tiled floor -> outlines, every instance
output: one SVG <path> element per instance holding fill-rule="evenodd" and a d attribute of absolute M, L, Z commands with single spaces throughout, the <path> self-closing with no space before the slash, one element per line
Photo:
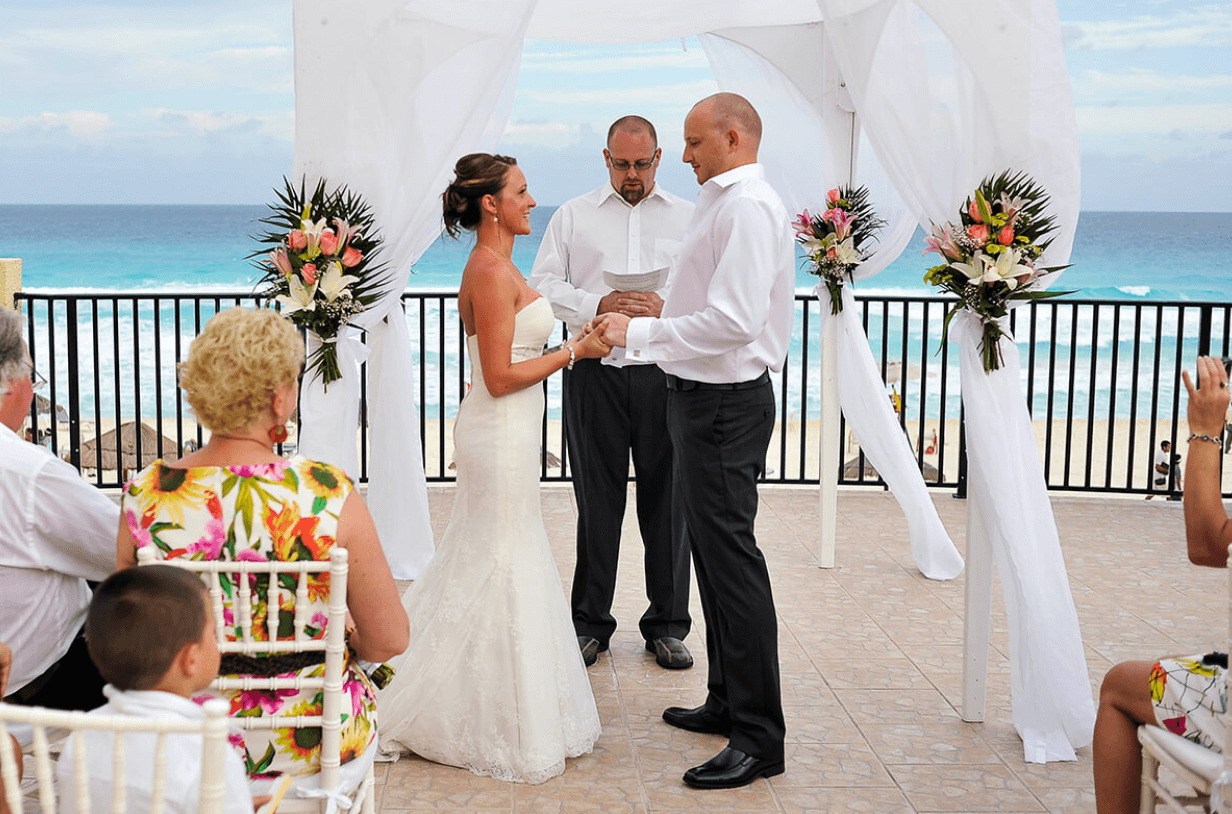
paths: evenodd
<path fill-rule="evenodd" d="M 681 784 L 682 771 L 713 756 L 725 744 L 722 738 L 673 730 L 658 717 L 665 706 L 698 704 L 704 699 L 705 661 L 700 609 L 694 593 L 695 632 L 687 639 L 699 664 L 687 671 L 663 672 L 643 649 L 636 623 L 644 604 L 639 540 L 630 514 L 626 526 L 615 612 L 622 627 L 590 673 L 605 731 L 593 753 L 570 762 L 565 774 L 537 787 L 506 784 L 412 758 L 378 768 L 378 801 L 381 812 L 665 812 L 688 811 L 825 812 L 1094 812 L 1089 746 L 1075 763 L 1027 765 L 1009 715 L 1007 641 L 998 585 L 995 592 L 986 722 L 965 724 L 958 715 L 961 676 L 963 579 L 938 583 L 923 578 L 911 564 L 903 515 L 888 492 L 840 492 L 836 569 L 818 569 L 815 556 L 818 500 L 816 489 L 763 488 L 757 535 L 770 565 L 780 621 L 780 648 L 788 743 L 786 774 L 739 790 L 698 792 Z M 1201 651 L 1226 638 L 1226 571 L 1193 567 L 1186 559 L 1181 504 L 1158 501 L 1056 497 L 1053 502 L 1084 637 L 1093 693 L 1107 668 L 1118 660 Z M 566 591 L 572 570 L 573 494 L 567 487 L 545 487 L 542 497 L 546 523 Z M 961 551 L 965 546 L 965 503 L 936 492 L 933 499 Z M 438 539 L 448 519 L 452 491 L 435 487 L 430 498 Z"/>

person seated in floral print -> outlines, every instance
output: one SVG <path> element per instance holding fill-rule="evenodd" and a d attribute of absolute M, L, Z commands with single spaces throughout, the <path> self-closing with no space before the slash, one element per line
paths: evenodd
<path fill-rule="evenodd" d="M 354 621 L 344 682 L 342 737 L 342 792 L 361 781 L 376 750 L 376 713 L 373 687 L 354 659 L 380 663 L 401 653 L 408 645 L 409 625 L 368 509 L 346 474 L 340 468 L 297 455 L 284 460 L 274 452 L 275 443 L 286 438 L 285 425 L 297 405 L 297 381 L 304 361 L 303 342 L 292 325 L 273 311 L 234 308 L 215 315 L 192 343 L 187 360 L 179 366 L 180 385 L 199 422 L 211 433 L 203 448 L 173 463 L 159 459 L 138 473 L 124 488 L 117 546 L 117 567 L 134 565 L 137 548 L 151 546 L 162 559 L 281 561 L 328 559 L 335 544 L 347 548 L 349 556 L 347 607 Z M 321 729 L 305 728 L 244 729 L 242 748 L 250 777 L 309 776 L 319 771 Z M 227 691 L 233 716 L 319 715 L 323 699 L 319 690 Z M 219 670 L 222 675 L 319 676 L 324 672 L 323 653 L 249 657 L 227 654 Z M 253 639 L 268 640 L 268 613 L 277 612 L 276 638 L 293 639 L 294 597 L 284 597 L 276 611 L 267 605 L 268 579 L 257 575 L 251 611 Z M 317 638 L 325 635 L 329 575 L 312 576 L 308 599 L 314 605 L 306 633 Z M 229 583 L 224 586 L 224 622 L 232 639 L 241 637 Z"/>
<path fill-rule="evenodd" d="M 1141 723 L 1155 724 L 1220 753 L 1226 748 L 1225 739 L 1227 653 L 1215 652 L 1202 655 L 1163 658 L 1157 661 L 1128 661 L 1112 666 L 1102 682 L 1093 745 L 1095 793 L 1098 814 L 1138 812 L 1142 758 L 1136 730 Z M 1229 373 L 1222 361 L 1209 357 L 1198 358 L 1198 387 L 1194 386 L 1187 371 L 1182 373 L 1188 394 L 1189 453 L 1187 457 L 1183 500 L 1188 557 L 1196 565 L 1221 568 L 1228 566 L 1228 548 L 1232 543 L 1232 523 L 1225 511 L 1220 491 L 1220 455 L 1229 401 Z"/>

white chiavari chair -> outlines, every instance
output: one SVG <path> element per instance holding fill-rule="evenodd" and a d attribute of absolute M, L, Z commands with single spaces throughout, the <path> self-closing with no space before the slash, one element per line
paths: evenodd
<path fill-rule="evenodd" d="M 210 686 L 217 690 L 238 690 L 319 689 L 324 693 L 321 716 L 274 715 L 257 717 L 237 717 L 231 720 L 248 729 L 264 729 L 318 727 L 322 728 L 319 798 L 284 798 L 279 807 L 279 812 L 333 812 L 340 799 L 341 718 L 346 649 L 345 637 L 348 560 L 347 549 L 334 545 L 329 561 L 194 561 L 181 558 L 161 560 L 149 545 L 138 549 L 138 565 L 166 564 L 198 572 L 207 584 L 219 646 L 223 654 L 279 654 L 324 651 L 324 675 L 319 678 L 269 678 L 253 676 L 216 679 Z M 313 639 L 304 632 L 312 617 L 308 575 L 329 573 L 330 579 L 325 639 Z M 267 575 L 267 642 L 253 639 L 253 575 Z M 374 769 L 370 766 L 356 793 L 351 810 L 359 809 L 364 814 L 375 814 Z M 294 597 L 294 640 L 278 637 L 280 597 Z M 224 606 L 220 575 L 231 581 L 233 625 L 224 625 Z M 241 638 L 232 641 L 227 634 L 238 625 Z M 287 588 L 282 577 L 289 577 L 295 588 Z"/>
<path fill-rule="evenodd" d="M 59 767 L 60 779 L 71 777 L 76 805 L 73 814 L 88 814 L 91 810 L 123 814 L 130 809 L 126 741 L 126 733 L 146 733 L 156 736 L 152 786 L 149 800 L 141 800 L 139 807 L 153 814 L 164 813 L 168 771 L 167 735 L 177 733 L 201 735 L 202 741 L 202 763 L 198 814 L 223 814 L 225 789 L 224 761 L 227 747 L 228 707 L 224 701 L 214 700 L 205 705 L 205 718 L 195 720 L 173 717 L 149 718 L 98 715 L 0 703 L 0 774 L 3 778 L 5 795 L 10 812 L 23 811 L 21 784 L 18 780 L 15 749 L 8 731 L 10 725 L 26 725 L 32 730 L 32 766 L 26 762 L 26 775 L 34 774 L 40 812 L 50 814 L 60 810 L 61 789 L 57 789 L 52 753 L 64 729 L 73 743 L 72 767 Z M 85 732 L 113 732 L 111 796 L 108 806 L 91 805 L 103 802 L 92 798 Z"/>

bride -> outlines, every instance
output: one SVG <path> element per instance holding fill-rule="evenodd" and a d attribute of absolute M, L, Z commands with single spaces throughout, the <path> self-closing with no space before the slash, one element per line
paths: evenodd
<path fill-rule="evenodd" d="M 536 205 L 514 158 L 474 153 L 457 161 L 454 180 L 443 195 L 445 229 L 456 238 L 460 228 L 476 231 L 476 241 L 463 274 L 457 301 L 471 359 L 472 387 L 460 406 L 454 430 L 457 485 L 450 522 L 431 564 L 403 595 L 412 633 L 409 649 L 393 663 L 397 673 L 389 688 L 378 693 L 380 746 L 383 752 L 411 751 L 428 759 L 506 781 L 539 783 L 563 772 L 565 759 L 589 752 L 601 732 L 596 707 L 541 516 L 539 470 L 544 378 L 580 359 L 605 356 L 611 351 L 596 332 L 546 354 L 541 351 L 555 324 L 550 304 L 529 287 L 510 258 L 515 236 L 530 234 L 529 212 Z"/>

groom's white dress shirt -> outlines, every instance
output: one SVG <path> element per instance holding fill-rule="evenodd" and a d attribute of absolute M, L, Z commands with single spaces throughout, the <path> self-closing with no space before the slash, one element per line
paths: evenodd
<path fill-rule="evenodd" d="M 601 298 L 613 290 L 603 279 L 604 270 L 620 274 L 639 274 L 665 267 L 672 267 L 694 210 L 694 204 L 665 190 L 656 182 L 650 192 L 635 206 L 623 199 L 610 183 L 568 201 L 553 214 L 540 245 L 529 281 L 530 286 L 548 299 L 557 318 L 567 323 L 571 333 L 576 333 L 595 316 Z M 616 348 L 602 363 L 619 365 L 634 361 L 624 359 L 623 349 Z M 667 299 L 675 272 L 673 267 L 666 287 L 657 293 Z"/>
<path fill-rule="evenodd" d="M 765 179 L 761 164 L 747 164 L 715 176 L 700 187 L 695 214 L 683 241 L 671 289 L 660 318 L 634 318 L 628 323 L 626 345 L 629 358 L 657 363 L 666 372 L 685 379 L 711 383 L 730 383 L 754 380 L 768 369 L 780 371 L 786 355 L 792 326 L 795 267 L 794 244 L 786 208 Z"/>
<path fill-rule="evenodd" d="M 78 471 L 43 447 L 24 441 L 7 426 L 0 424 L 0 639 L 13 649 L 13 666 L 7 693 L 17 692 L 63 657 L 82 627 L 91 596 L 86 579 L 100 581 L 114 571 L 119 508 L 110 498 L 83 480 Z"/>

